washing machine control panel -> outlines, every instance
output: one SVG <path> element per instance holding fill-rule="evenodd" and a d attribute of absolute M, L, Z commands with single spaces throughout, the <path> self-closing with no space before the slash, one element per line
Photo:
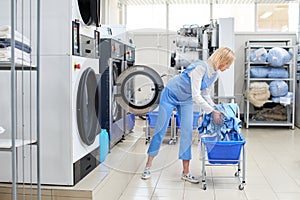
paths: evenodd
<path fill-rule="evenodd" d="M 79 31 L 80 26 L 79 22 L 75 21 L 73 21 L 72 24 L 72 55 L 76 55 L 79 56 L 80 54 L 80 35 L 79 33 L 80 29 Z"/>
<path fill-rule="evenodd" d="M 125 60 L 126 60 L 128 64 L 133 64 L 135 61 L 135 48 L 127 45 L 125 47 Z"/>
<path fill-rule="evenodd" d="M 123 44 L 118 42 L 119 41 L 112 40 L 111 45 L 111 57 L 114 58 L 122 60 L 124 60 L 124 46 Z"/>

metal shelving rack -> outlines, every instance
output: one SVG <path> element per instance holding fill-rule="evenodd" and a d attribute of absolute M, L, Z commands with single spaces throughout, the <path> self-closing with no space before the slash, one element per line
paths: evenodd
<path fill-rule="evenodd" d="M 245 42 L 245 91 L 248 92 L 250 85 L 250 83 L 255 81 L 260 82 L 258 81 L 263 81 L 268 83 L 275 80 L 282 80 L 288 83 L 289 91 L 293 93 L 293 97 L 289 105 L 286 105 L 287 119 L 286 121 L 257 121 L 250 119 L 251 115 L 252 114 L 250 110 L 253 105 L 249 101 L 246 95 L 244 99 L 245 103 L 244 110 L 244 120 L 246 124 L 246 128 L 249 128 L 249 126 L 285 126 L 290 127 L 294 130 L 295 110 L 295 84 L 296 78 L 295 80 L 296 58 L 297 50 L 296 46 L 291 45 L 292 41 L 289 39 L 264 39 L 262 40 L 249 40 Z M 250 62 L 250 52 L 255 49 L 264 48 L 268 50 L 274 47 L 281 47 L 288 50 L 292 49 L 294 55 L 291 61 L 287 63 L 283 66 L 289 73 L 289 78 L 250 78 L 250 71 L 251 67 L 255 66 L 259 66 L 270 67 L 269 63 L 265 62 L 261 63 L 256 63 Z M 265 103 L 272 103 L 272 100 L 269 100 Z"/>
<path fill-rule="evenodd" d="M 39 71 L 40 61 L 40 0 L 36 0 L 36 28 L 35 26 L 36 34 L 36 66 L 31 66 L 18 63 L 15 62 L 15 41 L 16 14 L 16 1 L 12 0 L 10 2 L 11 37 L 11 58 L 9 62 L 3 61 L 0 62 L 0 72 L 10 72 L 10 97 L 11 117 L 10 122 L 11 126 L 10 130 L 11 138 L 4 139 L 0 139 L 0 152 L 7 152 L 11 153 L 11 170 L 12 200 L 18 200 L 18 190 L 21 186 L 19 188 L 18 184 L 22 185 L 22 183 L 18 183 L 18 154 L 17 149 L 32 145 L 36 145 L 36 155 L 37 159 L 36 166 L 36 190 L 37 188 L 36 196 L 33 197 L 33 192 L 32 181 L 29 185 L 31 192 L 30 199 L 41 199 L 40 169 L 40 133 L 39 120 L 40 116 L 39 111 L 40 100 L 39 95 L 39 77 L 40 69 Z M 31 136 L 32 134 L 30 133 L 30 138 L 26 139 L 23 137 L 19 138 L 17 132 L 18 132 L 17 125 L 18 108 L 17 107 L 17 82 L 16 71 L 31 71 L 36 71 L 36 78 L 37 82 L 36 87 L 36 137 L 34 140 Z M 21 96 L 25 95 L 24 94 L 24 90 L 22 90 Z M 23 189 L 25 189 L 25 185 L 23 181 Z M 22 11 L 24 6 L 22 1 Z M 24 123 L 22 122 L 21 126 L 23 127 Z M 24 172 L 24 165 L 23 170 Z M 22 15 L 23 18 L 23 12 Z M 31 87 L 30 90 L 31 93 Z"/>

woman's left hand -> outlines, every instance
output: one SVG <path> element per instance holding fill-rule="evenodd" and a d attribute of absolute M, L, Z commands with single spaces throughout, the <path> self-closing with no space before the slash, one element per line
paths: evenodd
<path fill-rule="evenodd" d="M 222 120 L 221 116 L 222 118 L 222 113 L 216 110 L 214 110 L 212 111 L 213 119 L 217 124 L 221 124 L 223 120 Z"/>

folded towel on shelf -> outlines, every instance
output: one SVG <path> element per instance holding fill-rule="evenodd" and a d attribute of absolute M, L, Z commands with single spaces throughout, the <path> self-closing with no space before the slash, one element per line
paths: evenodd
<path fill-rule="evenodd" d="M 5 129 L 4 128 L 0 126 L 0 134 L 4 133 L 5 131 Z"/>
<path fill-rule="evenodd" d="M 6 32 L 10 32 L 11 31 L 11 27 L 8 25 L 1 25 L 0 27 L 0 31 Z"/>
<path fill-rule="evenodd" d="M 30 66 L 31 61 L 30 56 L 31 55 L 25 52 L 15 48 L 15 62 L 19 64 L 22 64 Z M 11 60 L 11 47 L 6 47 L 8 48 L 0 48 L 0 62 L 2 61 L 6 62 L 10 62 Z"/>
<path fill-rule="evenodd" d="M 0 38 L 11 38 L 11 30 L 10 26 L 6 25 L 2 25 L 1 27 L 0 25 Z M 15 30 L 15 40 L 17 40 L 24 43 L 25 44 L 29 46 L 30 46 L 30 40 L 25 36 L 19 32 Z"/>
<path fill-rule="evenodd" d="M 257 107 L 261 107 L 267 102 L 270 97 L 269 85 L 265 82 L 252 82 L 249 87 L 249 91 L 247 92 L 247 96 L 249 100 L 249 102 L 253 104 L 253 105 Z"/>

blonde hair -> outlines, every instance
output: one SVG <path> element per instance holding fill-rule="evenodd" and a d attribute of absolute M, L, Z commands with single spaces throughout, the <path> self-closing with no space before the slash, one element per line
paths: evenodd
<path fill-rule="evenodd" d="M 220 64 L 225 64 L 227 63 L 232 64 L 232 63 L 236 58 L 235 54 L 230 48 L 226 47 L 220 47 L 209 57 L 208 61 L 210 61 L 216 69 L 216 71 Z"/>

